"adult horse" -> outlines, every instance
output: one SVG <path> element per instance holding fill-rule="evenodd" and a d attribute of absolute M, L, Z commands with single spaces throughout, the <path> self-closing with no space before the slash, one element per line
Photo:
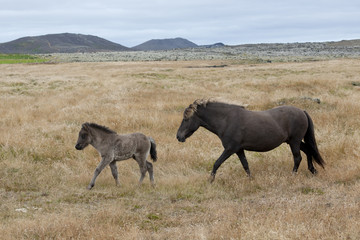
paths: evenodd
<path fill-rule="evenodd" d="M 79 131 L 78 138 L 75 148 L 78 150 L 82 150 L 90 144 L 98 151 L 102 159 L 94 172 L 93 178 L 88 186 L 89 191 L 94 187 L 96 178 L 107 165 L 110 165 L 111 171 L 117 185 L 119 185 L 118 174 L 116 162 L 132 158 L 136 160 L 140 168 L 141 176 L 139 182 L 141 184 L 145 176 L 146 172 L 149 172 L 150 180 L 153 186 L 154 185 L 153 164 L 147 161 L 147 157 L 150 152 L 151 159 L 155 162 L 157 159 L 157 154 L 155 141 L 151 138 L 141 133 L 135 133 L 123 135 L 120 135 L 106 127 L 93 123 L 84 123 Z"/>
<path fill-rule="evenodd" d="M 196 100 L 185 109 L 182 122 L 177 132 L 177 137 L 178 141 L 183 142 L 195 132 L 199 127 L 203 127 L 217 135 L 221 140 L 224 150 L 220 157 L 216 160 L 211 173 L 210 181 L 213 182 L 215 178 L 216 172 L 220 165 L 233 154 L 236 153 L 240 160 L 248 176 L 250 176 L 250 171 L 244 150 L 262 152 L 270 151 L 285 142 L 289 144 L 293 155 L 294 161 L 293 172 L 297 172 L 301 159 L 300 149 L 307 155 L 308 168 L 312 174 L 316 174 L 316 170 L 313 165 L 313 160 L 323 168 L 325 164 L 318 150 L 315 138 L 313 122 L 308 113 L 298 108 L 290 106 L 282 106 L 264 111 L 250 111 L 241 106 L 212 101 L 206 100 Z"/>

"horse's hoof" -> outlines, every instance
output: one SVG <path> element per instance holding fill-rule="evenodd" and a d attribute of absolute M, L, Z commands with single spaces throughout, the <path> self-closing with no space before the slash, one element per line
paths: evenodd
<path fill-rule="evenodd" d="M 209 182 L 212 183 L 214 182 L 215 178 L 215 174 L 212 173 L 209 178 Z"/>
<path fill-rule="evenodd" d="M 94 186 L 95 185 L 90 185 L 86 188 L 89 190 L 91 190 Z"/>

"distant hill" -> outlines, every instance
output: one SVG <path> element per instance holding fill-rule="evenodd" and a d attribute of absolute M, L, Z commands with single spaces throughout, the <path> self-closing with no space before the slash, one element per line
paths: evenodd
<path fill-rule="evenodd" d="M 130 50 L 130 49 L 121 45 L 104 39 L 96 36 L 79 34 L 65 33 L 61 34 L 52 34 L 40 36 L 28 37 L 21 38 L 16 40 L 5 43 L 0 44 L 0 53 L 14 53 L 29 54 L 52 53 L 64 53 L 87 52 L 95 52 L 118 51 L 126 51 Z"/>
<path fill-rule="evenodd" d="M 181 38 L 174 38 L 172 39 L 156 39 L 150 40 L 146 42 L 136 46 L 131 49 L 136 50 L 145 51 L 156 50 L 166 50 L 177 49 L 190 48 L 194 48 L 198 47 L 198 45 L 188 40 Z"/>
<path fill-rule="evenodd" d="M 217 43 L 208 45 L 201 45 L 201 47 L 210 48 L 224 47 L 225 45 L 222 43 L 221 42 Z"/>
<path fill-rule="evenodd" d="M 329 42 L 328 44 L 329 46 L 340 47 L 347 47 L 356 46 L 360 46 L 360 39 L 355 39 L 353 40 L 344 40 L 336 42 Z"/>

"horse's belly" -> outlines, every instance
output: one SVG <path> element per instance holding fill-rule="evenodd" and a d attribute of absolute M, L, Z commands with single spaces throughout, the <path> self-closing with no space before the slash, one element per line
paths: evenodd
<path fill-rule="evenodd" d="M 271 134 L 273 135 L 269 135 L 263 136 L 264 135 L 259 135 L 256 137 L 248 139 L 243 142 L 243 147 L 245 150 L 252 151 L 264 152 L 272 150 L 279 146 L 287 140 L 286 136 L 281 134 Z"/>
<path fill-rule="evenodd" d="M 256 145 L 246 146 L 243 148 L 248 151 L 265 152 L 270 151 L 276 148 L 282 144 L 284 142 L 280 142 L 280 143 L 273 144 L 275 143 L 265 145 L 264 143 L 264 145 L 260 144 Z"/>

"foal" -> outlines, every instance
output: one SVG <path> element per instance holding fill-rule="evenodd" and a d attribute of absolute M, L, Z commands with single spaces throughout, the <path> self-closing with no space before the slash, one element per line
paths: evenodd
<path fill-rule="evenodd" d="M 126 160 L 132 158 L 136 160 L 139 165 L 141 174 L 139 184 L 141 184 L 145 176 L 146 172 L 149 172 L 150 180 L 153 186 L 154 185 L 153 166 L 151 163 L 146 160 L 149 152 L 154 163 L 157 159 L 156 145 L 154 139 L 141 133 L 135 133 L 124 135 L 120 135 L 106 127 L 93 123 L 84 123 L 81 128 L 75 148 L 78 150 L 82 150 L 90 144 L 98 151 L 102 159 L 101 161 L 95 170 L 93 177 L 87 188 L 90 190 L 94 187 L 96 178 L 107 165 L 110 165 L 111 171 L 117 185 L 119 185 L 118 174 L 116 163 L 118 161 Z"/>

